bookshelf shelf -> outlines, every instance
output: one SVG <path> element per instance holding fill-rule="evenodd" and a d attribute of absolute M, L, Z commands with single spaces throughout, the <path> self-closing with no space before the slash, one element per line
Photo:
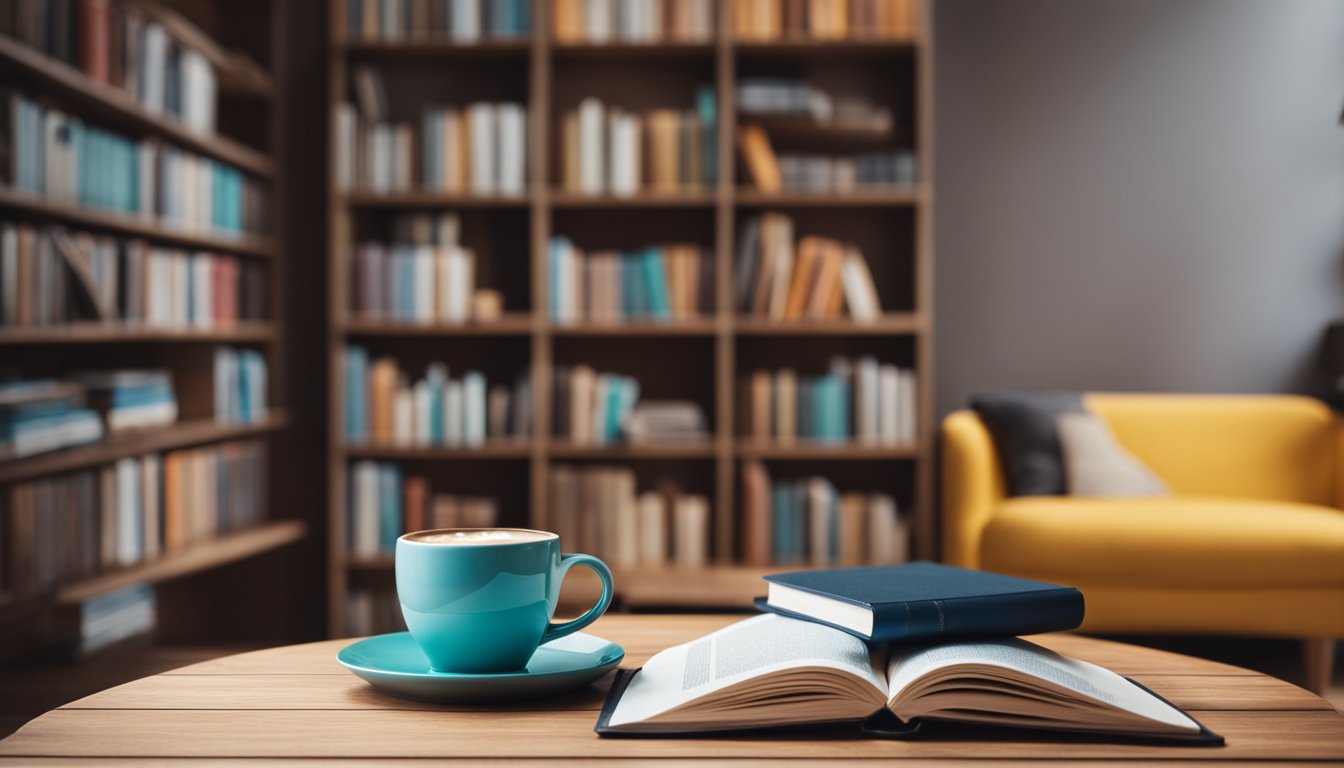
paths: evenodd
<path fill-rule="evenodd" d="M 531 455 L 530 445 L 525 441 L 508 441 L 500 440 L 473 447 L 422 446 L 406 446 L 363 444 L 346 444 L 342 450 L 351 459 L 407 460 L 433 460 L 526 459 Z"/>
<path fill-rule="evenodd" d="M 639 43 L 613 42 L 609 43 L 581 42 L 561 42 L 557 41 L 552 44 L 553 55 L 558 59 L 579 59 L 583 58 L 623 60 L 632 59 L 679 59 L 712 58 L 715 53 L 714 42 L 666 41 Z"/>
<path fill-rule="evenodd" d="M 8 209 L 22 212 L 34 218 L 61 222 L 134 237 L 141 237 L 164 244 L 196 249 L 256 257 L 276 257 L 279 248 L 271 238 L 254 235 L 231 237 L 192 233 L 156 223 L 152 219 L 47 201 L 12 189 L 0 187 L 0 210 Z"/>
<path fill-rule="evenodd" d="M 0 346 L 62 344 L 60 345 L 113 343 L 122 344 L 163 343 L 194 343 L 219 344 L 271 342 L 279 337 L 279 328 L 273 324 L 264 322 L 241 322 L 219 329 L 164 329 L 106 323 L 87 322 L 56 326 L 28 328 L 0 328 Z"/>
<path fill-rule="evenodd" d="M 920 445 L 885 446 L 860 444 L 851 442 L 837 443 L 823 443 L 800 440 L 793 443 L 766 443 L 747 440 L 738 442 L 736 449 L 737 455 L 747 458 L 789 460 L 832 460 L 839 461 L 862 460 L 894 460 L 915 459 L 924 455 Z"/>
<path fill-rule="evenodd" d="M 174 553 L 137 565 L 64 586 L 56 592 L 55 602 L 67 605 L 78 604 L 107 593 L 136 584 L 152 584 L 203 571 L 256 556 L 300 541 L 306 534 L 306 525 L 297 519 L 267 523 L 248 529 L 224 534 Z"/>
<path fill-rule="evenodd" d="M 780 207 L 785 208 L 798 208 L 805 207 L 830 208 L 912 207 L 924 202 L 925 196 L 917 189 L 866 189 L 840 193 L 832 192 L 806 193 L 802 192 L 764 193 L 748 188 L 741 188 L 736 191 L 734 199 L 739 206 L 758 208 Z"/>
<path fill-rule="evenodd" d="M 711 209 L 715 204 L 715 198 L 708 192 L 667 193 L 643 192 L 633 196 L 588 195 L 560 190 L 554 190 L 548 195 L 551 206 L 558 209 L 613 208 L 700 208 Z"/>
<path fill-rule="evenodd" d="M 330 211 L 331 371 L 339 371 L 341 349 L 351 338 L 372 337 L 368 345 L 416 370 L 441 357 L 452 370 L 526 361 L 532 374 L 532 434 L 525 445 L 483 449 L 345 447 L 331 452 L 329 612 L 333 637 L 345 633 L 346 598 L 356 590 L 387 588 L 392 558 L 352 559 L 346 547 L 348 468 L 353 458 L 422 462 L 405 469 L 444 484 L 433 492 L 494 495 L 530 526 L 552 526 L 550 493 L 557 466 L 615 464 L 635 472 L 638 492 L 664 481 L 709 498 L 710 566 L 617 568 L 617 594 L 622 606 L 660 608 L 745 608 L 763 589 L 762 574 L 788 566 L 748 567 L 738 563 L 740 472 L 745 459 L 782 464 L 797 476 L 825 474 L 843 491 L 890 494 L 910 514 L 914 554 L 933 558 L 932 461 L 933 374 L 932 125 L 933 54 L 927 13 L 919 12 L 915 39 L 734 40 L 731 2 L 716 2 L 716 33 L 712 41 L 588 42 L 553 37 L 553 2 L 534 0 L 529 40 L 465 45 L 413 38 L 396 43 L 343 41 L 339 20 L 332 21 L 331 108 L 353 95 L 352 68 L 386 63 L 395 118 L 413 120 L 421 104 L 496 100 L 527 101 L 527 194 L 517 199 L 431 193 L 333 195 Z M 417 209 L 456 212 L 488 282 L 531 308 L 508 325 L 512 339 L 486 329 L 394 326 L 344 317 L 351 244 L 383 226 L 386 211 Z M 906 187 L 815 193 L 754 190 L 737 151 L 736 126 L 756 119 L 737 113 L 738 78 L 799 78 L 833 90 L 846 82 L 892 112 L 896 125 L 891 131 L 870 131 L 761 118 L 787 142 L 844 153 L 899 146 L 914 149 L 922 182 Z M 812 377 L 838 356 L 862 355 L 916 372 L 916 440 L 902 445 L 769 444 L 740 437 L 742 378 L 748 371 L 786 366 Z M 634 113 L 663 108 L 688 109 L 688 96 L 707 83 L 715 89 L 717 182 L 705 189 L 588 195 L 560 186 L 566 171 L 563 120 L 588 96 Z M 841 320 L 782 322 L 738 315 L 734 299 L 738 244 L 748 219 L 776 210 L 795 220 L 797 233 L 851 241 L 863 249 L 886 313 L 870 324 Z M 684 242 L 708 249 L 713 258 L 713 312 L 691 320 L 556 323 L 550 313 L 550 243 L 562 235 L 589 254 Z M 687 445 L 580 445 L 554 435 L 554 376 L 579 365 L 635 378 L 647 400 L 692 400 L 709 418 L 714 430 L 705 440 Z M 343 434 L 343 385 L 339 374 L 331 382 L 329 432 Z M 526 464 L 526 490 L 513 462 L 470 463 L 471 459 L 515 459 Z M 458 337 L 440 353 L 418 337 Z M 456 73 L 462 80 L 446 91 L 435 83 Z M 519 252 L 525 242 L 528 268 L 521 275 Z M 501 248 L 500 229 L 518 237 Z M 329 0 L 333 20 L 345 4 Z M 463 459 L 470 470 L 452 470 Z"/>
<path fill-rule="evenodd" d="M 438 323 L 428 324 L 416 324 L 379 320 L 357 319 L 347 320 L 341 327 L 344 333 L 353 337 L 372 337 L 376 336 L 397 337 L 476 336 L 507 336 L 528 335 L 533 331 L 534 321 L 532 315 L 525 313 L 506 313 L 497 321 L 485 323 L 447 324 Z"/>
<path fill-rule="evenodd" d="M 73 67 L 8 37 L 0 36 L 0 67 L 39 84 L 50 91 L 70 100 L 80 114 L 89 114 L 141 132 L 159 136 L 193 151 L 235 166 L 256 176 L 267 178 L 273 175 L 274 165 L 267 155 L 223 136 L 203 134 L 188 128 L 178 121 L 150 112 L 120 90 L 92 79 Z"/>
<path fill-rule="evenodd" d="M 714 334 L 718 326 L 713 319 L 701 319 L 664 322 L 630 321 L 617 323 L 554 324 L 550 326 L 550 332 L 556 336 L 587 336 L 591 337 L 644 336 L 709 336 Z"/>
<path fill-rule="evenodd" d="M 333 45 L 332 52 L 334 56 L 347 56 L 353 59 L 410 60 L 461 59 L 468 58 L 527 58 L 531 48 L 529 40 L 485 40 L 471 43 L 457 42 L 447 39 L 413 38 L 405 41 L 392 42 L 377 40 L 349 40 Z"/>
<path fill-rule="evenodd" d="M 592 459 L 611 460 L 634 459 L 659 460 L 666 459 L 707 459 L 715 457 L 714 443 L 706 441 L 683 444 L 649 445 L 630 444 L 608 445 L 580 445 L 564 442 L 551 442 L 548 454 L 554 459 Z"/>
<path fill-rule="evenodd" d="M 927 326 L 917 313 L 890 313 L 868 324 L 847 320 L 777 321 L 748 316 L 735 317 L 733 328 L 736 333 L 746 336 L 854 336 L 913 335 L 923 332 Z"/>
<path fill-rule="evenodd" d="M 387 209 L 462 208 L 525 208 L 531 203 L 528 196 L 502 196 L 440 193 L 436 192 L 409 192 L 381 194 L 360 192 L 345 195 L 345 202 L 353 208 Z"/>
<path fill-rule="evenodd" d="M 95 466 L 110 464 L 122 458 L 259 436 L 274 432 L 288 425 L 288 413 L 276 410 L 263 422 L 257 424 L 237 425 L 220 424 L 213 419 L 199 419 L 180 422 L 166 427 L 133 432 L 103 441 L 56 451 L 0 461 L 0 485 Z"/>

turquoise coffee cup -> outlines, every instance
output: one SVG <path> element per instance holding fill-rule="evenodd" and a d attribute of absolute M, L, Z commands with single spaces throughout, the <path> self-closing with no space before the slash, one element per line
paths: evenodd
<path fill-rule="evenodd" d="M 558 535 L 546 531 L 502 529 L 446 529 L 405 534 L 397 540 L 395 555 L 396 588 L 407 627 L 437 673 L 500 673 L 523 669 L 539 645 L 577 631 L 600 617 L 611 603 L 614 582 L 607 566 L 595 557 L 583 554 L 562 554 Z M 576 564 L 592 569 L 602 579 L 602 593 L 597 603 L 579 618 L 564 623 L 552 623 L 563 577 Z"/>

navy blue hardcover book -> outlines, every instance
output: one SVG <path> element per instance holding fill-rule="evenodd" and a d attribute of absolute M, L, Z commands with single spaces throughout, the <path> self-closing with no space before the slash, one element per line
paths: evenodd
<path fill-rule="evenodd" d="M 754 602 L 760 609 L 828 625 L 875 643 L 988 636 L 1012 636 L 1067 630 L 1080 626 L 1084 615 L 1084 597 L 1077 588 L 927 562 L 916 562 L 907 564 L 790 572 L 766 576 L 768 595 Z"/>

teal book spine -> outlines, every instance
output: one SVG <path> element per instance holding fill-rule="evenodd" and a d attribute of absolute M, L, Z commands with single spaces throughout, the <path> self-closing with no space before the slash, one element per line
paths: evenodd
<path fill-rule="evenodd" d="M 402 529 L 402 489 L 401 469 L 397 464 L 388 463 L 380 466 L 379 479 L 379 548 L 388 552 L 394 551 Z"/>
<path fill-rule="evenodd" d="M 363 443 L 367 438 L 367 370 L 368 360 L 367 351 L 362 347 L 351 345 L 346 348 L 345 363 L 345 414 L 347 440 L 352 443 Z"/>
<path fill-rule="evenodd" d="M 562 316 L 562 265 L 563 254 L 567 252 L 570 246 L 569 241 L 562 237 L 553 237 L 550 243 L 548 269 L 549 287 L 548 285 L 549 314 L 552 321 L 559 321 Z"/>
<path fill-rule="evenodd" d="M 777 482 L 770 489 L 772 520 L 772 553 L 774 562 L 784 562 L 787 558 L 791 536 L 788 526 L 787 501 L 787 487 Z"/>
<path fill-rule="evenodd" d="M 441 365 L 431 365 L 427 372 L 427 378 L 430 394 L 429 424 L 430 442 L 436 445 L 442 445 L 445 441 L 445 427 L 444 394 L 446 386 L 446 373 Z"/>
<path fill-rule="evenodd" d="M 665 321 L 671 319 L 669 292 L 666 280 L 666 272 L 663 258 L 659 249 L 651 247 L 644 250 L 642 260 L 648 287 L 649 303 L 649 315 L 656 320 Z"/>
<path fill-rule="evenodd" d="M 718 155 L 716 125 L 716 118 L 717 110 L 715 89 L 711 86 L 705 85 L 698 88 L 696 97 L 698 113 L 703 133 L 703 147 L 704 169 L 707 185 L 713 185 L 717 183 L 718 165 Z"/>

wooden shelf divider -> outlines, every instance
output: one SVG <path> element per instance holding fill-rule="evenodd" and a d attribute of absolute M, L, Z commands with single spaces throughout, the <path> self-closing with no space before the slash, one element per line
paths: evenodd
<path fill-rule="evenodd" d="M 59 344 L 63 345 L 169 343 L 190 343 L 223 344 L 271 342 L 278 338 L 279 330 L 275 324 L 267 322 L 242 321 L 225 326 L 208 329 L 182 328 L 162 328 L 114 323 L 82 322 L 61 325 L 34 327 L 0 327 L 0 346 Z"/>
<path fill-rule="evenodd" d="M 704 569 L 618 568 L 617 589 L 624 606 L 744 608 L 763 588 L 764 569 L 736 565 L 737 478 L 742 460 L 759 459 L 822 474 L 844 463 L 847 474 L 898 479 L 902 498 L 912 498 L 916 555 L 932 558 L 932 265 L 932 38 L 926 27 L 912 40 L 785 40 L 767 43 L 734 40 L 729 3 L 717 3 L 718 21 L 713 39 L 705 42 L 601 43 L 552 40 L 549 1 L 534 0 L 532 33 L 526 41 L 468 43 L 411 38 L 400 42 L 342 40 L 339 23 L 333 20 L 329 93 L 332 108 L 347 97 L 352 66 L 388 62 L 401 74 L 419 66 L 445 77 L 458 65 L 473 77 L 470 100 L 493 97 L 475 93 L 494 84 L 512 100 L 525 93 L 528 110 L 528 193 L 516 198 L 418 192 L 383 195 L 330 191 L 330 434 L 343 432 L 341 356 L 346 343 L 372 336 L 380 354 L 397 356 L 400 343 L 419 361 L 425 356 L 416 337 L 526 336 L 533 383 L 533 433 L 526 445 L 487 445 L 483 448 L 334 446 L 330 452 L 329 562 L 331 634 L 345 632 L 344 613 L 352 573 L 367 575 L 391 570 L 392 558 L 353 559 L 345 542 L 348 463 L 356 458 L 456 463 L 466 459 L 516 459 L 527 464 L 526 519 L 531 526 L 547 527 L 548 484 L 553 464 L 568 461 L 671 465 L 681 462 L 711 486 L 713 563 Z M 765 193 L 747 187 L 736 158 L 736 87 L 739 74 L 806 71 L 814 61 L 821 68 L 891 68 L 886 103 L 911 104 L 915 126 L 899 136 L 913 140 L 921 181 L 914 186 L 829 193 Z M 382 220 L 384 210 L 460 210 L 464 222 L 492 217 L 492 209 L 528 211 L 528 276 L 515 282 L 531 309 L 494 326 L 410 326 L 345 318 L 347 259 L 360 222 Z M 576 99 L 607 87 L 629 90 L 630 72 L 621 72 L 605 84 L 593 73 L 604 68 L 649 72 L 664 64 L 679 77 L 651 77 L 640 102 L 686 106 L 688 71 L 717 88 L 719 178 L 711 188 L 672 193 L 644 190 L 629 196 L 579 194 L 556 186 L 557 120 Z M 736 434 L 737 378 L 761 363 L 758 357 L 795 346 L 806 359 L 825 358 L 828 349 L 890 350 L 917 371 L 919 428 L 914 444 L 894 446 L 757 443 Z M 732 292 L 738 231 L 743 220 L 771 208 L 798 215 L 801 237 L 816 223 L 843 238 L 851 221 L 898 221 L 899 242 L 864 251 L 870 260 L 890 259 L 874 272 L 883 296 L 901 297 L 871 324 L 842 320 L 779 322 L 737 315 Z M 635 347 L 637 356 L 675 349 L 712 350 L 702 377 L 709 383 L 693 395 L 715 419 L 707 440 L 689 445 L 576 445 L 552 435 L 551 388 L 556 362 L 613 365 Z M 598 248 L 587 237 L 604 238 L 601 248 L 632 248 L 663 241 L 693 240 L 712 249 L 716 284 L 713 314 L 692 320 L 553 323 L 547 310 L 549 244 L 552 235 L 570 235 L 581 248 Z M 799 140 L 850 149 L 844 138 L 861 137 L 863 147 L 892 144 L 866 132 L 832 131 L 823 125 Z M 495 281 L 501 268 L 515 270 L 518 253 L 485 251 Z M 445 91 L 427 81 L 419 86 L 426 103 L 443 101 Z M 485 357 L 494 339 L 468 340 L 472 359 Z M 508 59 L 508 74 L 477 75 L 493 59 Z M 333 18 L 344 8 L 338 0 L 330 0 Z M 911 470 L 891 472 L 891 463 Z"/>

